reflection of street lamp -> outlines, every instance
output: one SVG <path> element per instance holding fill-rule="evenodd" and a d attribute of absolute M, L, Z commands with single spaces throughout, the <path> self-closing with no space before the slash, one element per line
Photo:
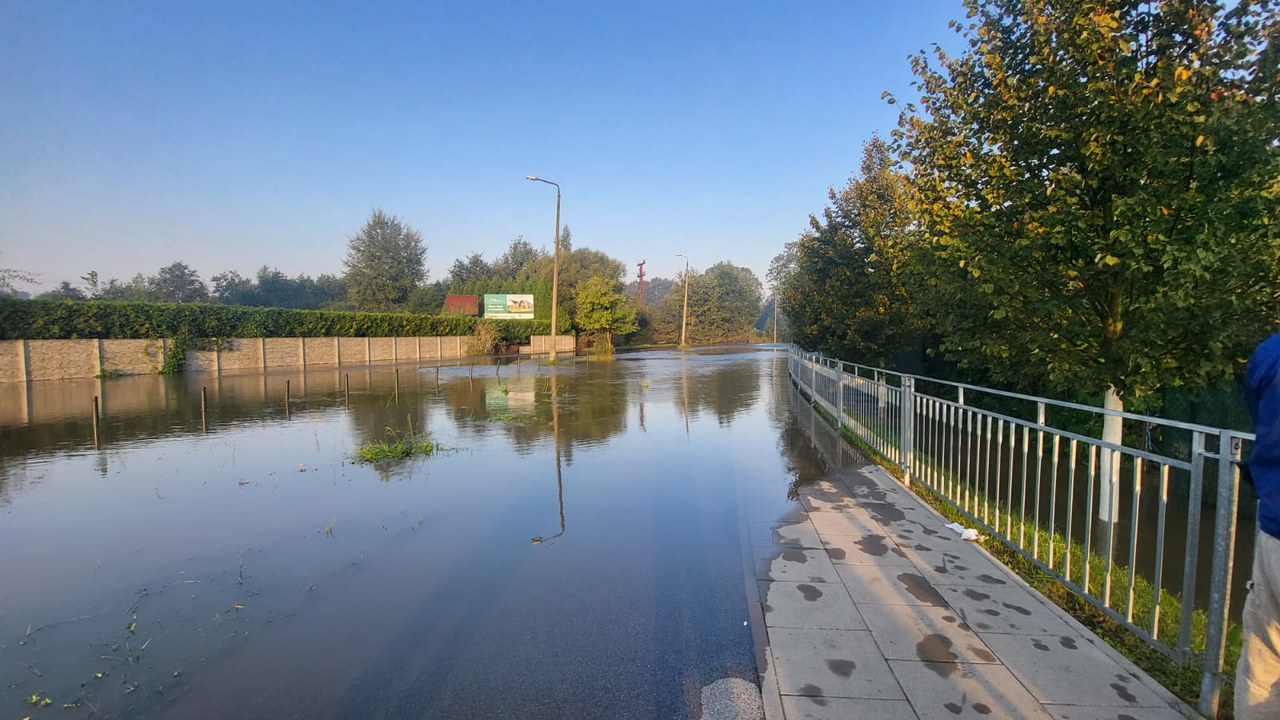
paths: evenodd
<path fill-rule="evenodd" d="M 686 261 L 686 266 L 684 276 L 684 299 L 682 315 L 681 335 L 680 346 L 683 347 L 687 346 L 686 337 L 688 302 L 689 262 L 689 258 L 682 253 L 677 253 L 677 257 L 684 257 Z"/>
<path fill-rule="evenodd" d="M 555 225 L 555 234 L 553 238 L 553 283 L 551 301 L 551 322 L 550 337 L 551 345 L 549 359 L 551 363 L 555 363 L 557 359 L 557 315 L 558 293 L 558 280 L 559 230 L 561 195 L 560 186 L 556 183 L 530 174 L 526 179 L 532 181 L 536 181 L 555 186 L 557 191 Z"/>
<path fill-rule="evenodd" d="M 541 544 L 563 536 L 566 530 L 560 448 L 557 397 L 557 386 L 556 369 L 553 365 L 550 370 L 550 388 L 553 429 L 553 440 L 556 463 L 556 473 L 558 492 L 559 516 L 559 523 L 560 531 L 554 535 L 547 537 L 537 536 L 531 539 L 531 544 Z"/>

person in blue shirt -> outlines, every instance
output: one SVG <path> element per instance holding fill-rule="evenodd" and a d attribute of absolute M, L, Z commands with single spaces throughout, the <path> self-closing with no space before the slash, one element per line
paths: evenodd
<path fill-rule="evenodd" d="M 1256 542 L 1252 576 L 1243 613 L 1244 644 L 1236 673 L 1235 700 L 1235 715 L 1239 720 L 1272 719 L 1280 718 L 1280 332 L 1261 343 L 1250 358 L 1246 373 L 1246 400 L 1255 425 L 1255 443 L 1248 459 L 1247 470 L 1259 501 L 1259 532 Z"/>

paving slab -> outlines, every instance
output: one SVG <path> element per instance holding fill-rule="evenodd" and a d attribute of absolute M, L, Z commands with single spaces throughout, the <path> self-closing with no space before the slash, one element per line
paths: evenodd
<path fill-rule="evenodd" d="M 1015 585 L 1006 568 L 977 548 L 960 544 L 946 545 L 934 540 L 923 542 L 899 542 L 899 546 L 907 557 L 936 585 L 960 585 L 987 588 L 1010 587 Z"/>
<path fill-rule="evenodd" d="M 784 549 L 780 551 L 757 549 L 756 562 L 757 580 L 768 580 L 819 583 L 827 583 L 840 582 L 835 567 L 824 549 Z"/>
<path fill-rule="evenodd" d="M 818 540 L 834 563 L 841 564 L 875 565 L 907 567 L 914 567 L 913 562 L 901 548 L 891 539 L 882 534 L 851 535 L 827 534 Z"/>
<path fill-rule="evenodd" d="M 858 609 L 886 659 L 894 660 L 914 660 L 949 663 L 961 662 L 982 663 L 998 663 L 998 659 L 983 641 L 951 608 L 922 605 L 894 605 L 864 604 Z"/>
<path fill-rule="evenodd" d="M 872 603 L 902 605 L 923 605 L 946 606 L 946 600 L 919 570 L 914 567 L 836 564 L 835 569 L 855 602 L 859 604 Z"/>
<path fill-rule="evenodd" d="M 774 669 L 775 663 L 773 659 L 771 648 L 765 647 L 763 653 L 764 667 L 760 670 L 761 689 L 765 720 L 785 720 L 785 714 L 783 710 L 781 696 L 778 686 Z"/>
<path fill-rule="evenodd" d="M 820 535 L 834 534 L 857 535 L 863 535 L 874 534 L 885 535 L 886 531 L 871 516 L 867 511 L 858 509 L 848 509 L 841 511 L 809 512 L 809 520 Z"/>
<path fill-rule="evenodd" d="M 1055 720 L 1183 720 L 1184 716 L 1167 708 L 1123 708 L 1109 707 L 1045 705 L 1046 709 Z"/>
<path fill-rule="evenodd" d="M 838 481 L 821 481 L 823 482 L 805 484 L 796 487 L 796 493 L 802 499 L 807 498 L 818 499 L 833 502 L 840 502 L 852 499 L 852 495 L 844 484 Z"/>
<path fill-rule="evenodd" d="M 870 632 L 866 631 L 770 628 L 769 639 L 778 686 L 782 696 L 793 695 L 897 700 L 906 698 Z"/>
<path fill-rule="evenodd" d="M 813 525 L 807 521 L 792 523 L 758 522 L 750 523 L 751 541 L 753 547 L 773 548 L 771 547 L 820 549 L 824 546 Z"/>
<path fill-rule="evenodd" d="M 767 627 L 866 630 L 867 626 L 842 583 L 804 583 L 767 581 L 758 583 Z"/>
<path fill-rule="evenodd" d="M 921 720 L 938 720 L 956 718 L 1010 718 L 1050 720 L 1051 716 L 1006 667 L 999 664 L 977 664 L 933 663 L 913 661 L 889 661 L 893 673 L 906 692 L 908 700 Z"/>
<path fill-rule="evenodd" d="M 1158 707 L 1166 704 L 1139 679 L 1133 676 L 1088 640 L 1073 632 L 1067 635 L 1050 635 L 1034 636 L 993 634 L 985 637 L 988 644 L 1035 697 L 1048 704 L 1087 704 L 1093 706 L 1135 707 Z"/>
<path fill-rule="evenodd" d="M 981 635 L 988 633 L 1025 634 L 1050 634 L 1059 635 L 1074 634 L 1074 629 L 1063 620 L 1059 612 L 1046 606 L 1029 591 L 1019 586 L 1002 586 L 980 587 L 934 584 L 954 611 L 963 618 Z"/>
<path fill-rule="evenodd" d="M 859 509 L 853 498 L 847 494 L 826 493 L 822 494 L 809 494 L 801 493 L 799 498 L 802 505 L 810 512 L 853 510 Z"/>
<path fill-rule="evenodd" d="M 792 696 L 782 696 L 782 705 L 786 720 L 847 720 L 859 718 L 865 718 L 869 720 L 919 720 L 909 702 L 902 700 L 886 700 Z"/>

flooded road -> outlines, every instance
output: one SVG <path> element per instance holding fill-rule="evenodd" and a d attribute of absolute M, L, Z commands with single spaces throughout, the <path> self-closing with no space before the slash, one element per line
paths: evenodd
<path fill-rule="evenodd" d="M 724 678 L 757 679 L 747 593 L 755 593 L 746 519 L 781 518 L 794 506 L 787 492 L 806 456 L 792 417 L 782 352 L 740 348 L 696 353 L 652 352 L 620 355 L 614 363 L 453 367 L 348 368 L 243 375 L 125 378 L 0 388 L 0 717 L 597 718 L 699 717 L 701 688 Z M 426 430 L 443 449 L 431 457 L 379 468 L 352 463 L 348 456 L 363 443 L 410 430 Z M 90 408 L 93 395 L 102 397 L 101 447 L 95 450 Z M 201 387 L 209 400 L 202 432 Z"/>

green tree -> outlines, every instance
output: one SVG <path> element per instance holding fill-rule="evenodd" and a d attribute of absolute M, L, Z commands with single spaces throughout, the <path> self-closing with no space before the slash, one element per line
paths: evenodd
<path fill-rule="evenodd" d="M 1003 382 L 1070 395 L 1091 387 L 1110 407 L 1139 406 L 1163 386 L 1202 387 L 1227 378 L 1277 317 L 1280 110 L 1277 106 L 1277 15 L 1270 3 L 1244 0 L 1238 3 L 1109 1 L 965 0 L 973 22 L 956 26 L 967 47 L 958 57 L 937 50 L 911 59 L 922 104 L 905 106 L 897 133 L 904 160 L 912 165 L 923 234 L 913 290 L 933 315 L 946 353 L 964 365 L 985 368 Z"/>
<path fill-rule="evenodd" d="M 608 278 L 620 283 L 626 271 L 626 264 L 602 252 L 583 247 L 574 249 L 570 230 L 567 226 L 562 229 L 560 239 L 559 276 L 559 311 L 561 317 L 576 317 L 576 298 L 578 286 L 589 278 L 596 277 Z M 550 285 L 553 277 L 553 256 L 545 255 L 537 265 L 534 276 Z"/>
<path fill-rule="evenodd" d="M 890 358 L 914 344 L 920 333 L 910 310 L 912 306 L 902 280 L 912 224 L 907 176 L 897 171 L 889 145 L 875 135 L 864 147 L 860 171 L 842 190 L 829 190 L 829 204 L 819 216 L 810 216 L 810 230 L 775 259 L 770 271 L 783 306 L 794 321 L 794 335 L 798 343 L 841 358 L 877 365 L 887 364 Z"/>
<path fill-rule="evenodd" d="M 325 273 L 321 273 L 314 278 L 315 290 L 318 301 L 317 308 L 346 309 L 348 303 L 349 293 L 345 279 L 339 276 Z"/>
<path fill-rule="evenodd" d="M 109 300 L 146 301 L 156 301 L 152 288 L 152 280 L 138 272 L 129 283 L 124 283 L 116 278 L 109 279 L 105 284 L 99 283 L 97 292 L 93 294 L 93 299 Z M 91 272 L 89 277 L 97 279 L 97 273 Z"/>
<path fill-rule="evenodd" d="M 159 270 L 156 275 L 147 281 L 151 297 L 155 300 L 164 302 L 184 303 L 206 301 L 209 296 L 208 290 L 196 270 L 179 261 L 175 261 Z"/>
<path fill-rule="evenodd" d="M 669 294 L 675 289 L 676 284 L 673 279 L 654 276 L 645 276 L 645 305 L 650 306 L 657 306 Z M 639 297 L 639 280 L 632 280 L 626 284 L 624 293 L 638 303 Z"/>
<path fill-rule="evenodd" d="M 494 270 L 490 263 L 486 262 L 481 253 L 471 253 L 465 258 L 459 258 L 455 260 L 450 269 L 449 276 L 449 285 L 456 288 L 465 284 L 489 279 L 494 277 Z"/>
<path fill-rule="evenodd" d="M 691 269 L 689 273 L 689 292 L 687 333 L 690 344 L 711 344 L 749 341 L 752 337 L 752 329 L 761 311 L 763 290 L 760 281 L 750 269 L 723 261 L 714 265 L 703 274 Z M 672 292 L 663 299 L 651 316 L 654 327 L 654 335 L 658 342 L 669 343 L 679 342 L 684 300 L 684 278 L 682 273 Z"/>
<path fill-rule="evenodd" d="M 537 271 L 538 265 L 546 258 L 546 253 L 535 248 L 521 236 L 511 241 L 506 252 L 495 260 L 491 265 L 492 275 L 501 280 L 524 280 L 532 278 Z"/>
<path fill-rule="evenodd" d="M 576 314 L 573 323 L 583 331 L 598 335 L 597 348 L 605 355 L 613 354 L 613 335 L 631 333 L 637 330 L 636 309 L 620 291 L 620 282 L 614 278 L 594 276 L 579 284 L 576 290 Z"/>
<path fill-rule="evenodd" d="M 37 299 L 68 300 L 85 300 L 88 298 L 82 289 L 72 285 L 69 281 L 63 280 L 54 290 L 43 293 L 37 296 Z"/>
<path fill-rule="evenodd" d="M 214 275 L 211 279 L 213 287 L 211 298 L 218 303 L 237 305 L 257 305 L 257 289 L 253 280 L 242 276 L 236 271 L 226 271 Z"/>
<path fill-rule="evenodd" d="M 410 312 L 426 314 L 442 314 L 447 293 L 447 288 L 443 282 L 437 282 L 424 285 L 415 289 L 408 300 L 407 308 Z"/>
<path fill-rule="evenodd" d="M 412 291 L 426 281 L 425 261 L 426 247 L 419 232 L 406 224 L 398 217 L 376 209 L 361 230 L 349 238 L 347 255 L 344 260 L 344 277 L 352 304 L 361 311 L 394 309 L 407 302 Z"/>
<path fill-rule="evenodd" d="M 793 241 L 785 244 L 783 251 L 773 258 L 766 273 L 766 281 L 770 289 L 770 301 L 771 317 L 776 314 L 779 339 L 794 337 L 789 314 L 790 310 L 783 299 L 791 295 L 790 290 L 791 285 L 798 281 L 795 274 L 798 260 L 798 241 Z M 767 332 L 772 338 L 772 326 Z"/>

